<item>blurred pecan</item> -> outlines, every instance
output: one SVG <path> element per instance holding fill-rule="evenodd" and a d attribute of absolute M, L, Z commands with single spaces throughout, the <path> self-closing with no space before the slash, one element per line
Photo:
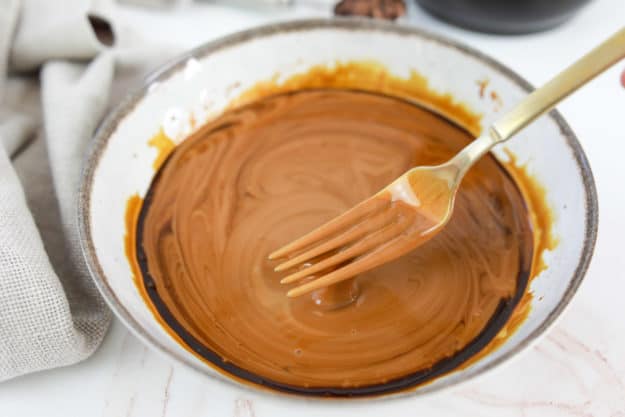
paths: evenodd
<path fill-rule="evenodd" d="M 406 13 L 406 6 L 403 0 L 341 0 L 335 7 L 334 12 L 336 15 L 347 16 L 362 16 L 392 20 L 394 20 Z"/>

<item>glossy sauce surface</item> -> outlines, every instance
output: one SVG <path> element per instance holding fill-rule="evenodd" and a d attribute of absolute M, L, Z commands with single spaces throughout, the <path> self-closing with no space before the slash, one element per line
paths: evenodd
<path fill-rule="evenodd" d="M 491 156 L 483 158 L 466 176 L 457 197 L 454 215 L 443 231 L 417 250 L 332 289 L 295 299 L 285 297 L 286 290 L 267 255 L 278 247 L 311 230 L 372 195 L 413 166 L 438 164 L 448 159 L 472 139 L 468 133 L 435 114 L 407 102 L 386 96 L 352 91 L 322 90 L 298 92 L 270 97 L 229 112 L 201 128 L 173 151 L 155 179 L 141 211 L 137 233 L 137 252 L 148 297 L 172 331 L 199 355 L 238 377 L 291 392 L 345 394 L 378 393 L 413 385 L 452 369 L 484 347 L 503 326 L 524 291 L 531 266 L 533 240 L 529 217 L 520 192 L 502 167 Z M 356 301 L 334 309 L 348 295 Z"/>

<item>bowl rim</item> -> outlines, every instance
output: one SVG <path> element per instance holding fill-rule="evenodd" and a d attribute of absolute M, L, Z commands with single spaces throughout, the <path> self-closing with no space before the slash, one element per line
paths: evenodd
<path fill-rule="evenodd" d="M 163 354 L 213 379 L 228 383 L 238 388 L 299 399 L 328 401 L 325 397 L 295 395 L 266 388 L 250 382 L 241 383 L 235 378 L 230 378 L 219 371 L 211 373 L 197 363 L 163 345 L 137 322 L 119 300 L 110 286 L 96 255 L 90 228 L 90 198 L 93 181 L 100 159 L 106 149 L 109 139 L 121 121 L 131 111 L 148 92 L 150 85 L 167 79 L 175 73 L 182 70 L 190 58 L 203 58 L 218 51 L 236 46 L 251 40 L 283 33 L 304 32 L 314 30 L 372 31 L 403 36 L 414 36 L 452 48 L 475 58 L 510 80 L 529 93 L 534 89 L 532 85 L 511 69 L 487 55 L 458 41 L 415 27 L 365 18 L 315 18 L 292 20 L 264 25 L 237 32 L 200 45 L 172 59 L 144 77 L 140 86 L 125 96 L 115 108 L 101 121 L 94 134 L 83 161 L 81 180 L 78 191 L 77 214 L 80 246 L 92 279 L 108 305 L 118 318 L 143 342 Z M 358 400 L 387 399 L 410 395 L 422 396 L 426 394 L 437 392 L 473 379 L 502 364 L 526 349 L 550 328 L 568 305 L 582 282 L 593 255 L 598 229 L 598 208 L 597 193 L 593 176 L 588 160 L 576 136 L 558 111 L 552 110 L 548 115 L 558 126 L 572 152 L 583 182 L 585 194 L 585 228 L 582 252 L 572 278 L 560 301 L 537 328 L 508 352 L 479 368 L 467 370 L 461 379 L 446 381 L 437 386 L 427 384 L 391 393 L 376 396 L 350 397 L 336 397 L 340 400 Z"/>

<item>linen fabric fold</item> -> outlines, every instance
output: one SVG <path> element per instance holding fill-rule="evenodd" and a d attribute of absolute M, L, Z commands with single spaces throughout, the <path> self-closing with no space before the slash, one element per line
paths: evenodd
<path fill-rule="evenodd" d="M 168 55 L 162 48 L 148 48 L 144 45 L 133 54 L 133 42 L 126 42 L 112 23 L 115 19 L 114 7 L 98 11 L 90 2 L 78 0 L 64 1 L 62 9 L 57 3 L 44 0 L 5 0 L 0 5 L 0 381 L 31 372 L 72 364 L 89 357 L 100 344 L 110 324 L 112 315 L 90 277 L 81 252 L 77 225 L 76 204 L 84 152 L 97 125 L 113 102 L 117 100 L 126 86 L 139 78 L 154 62 Z"/>

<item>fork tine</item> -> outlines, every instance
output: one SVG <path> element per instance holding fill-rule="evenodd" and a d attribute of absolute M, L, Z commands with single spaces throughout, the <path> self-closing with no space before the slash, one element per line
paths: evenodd
<path fill-rule="evenodd" d="M 346 249 L 311 266 L 298 271 L 282 279 L 280 283 L 284 284 L 291 283 L 337 265 L 345 261 L 360 255 L 381 244 L 387 242 L 407 228 L 410 222 L 401 221 L 389 225 L 369 235 Z"/>
<path fill-rule="evenodd" d="M 382 209 L 390 204 L 390 200 L 385 199 L 374 196 L 360 203 L 351 209 L 347 211 L 300 238 L 286 245 L 270 254 L 269 259 L 271 260 L 283 257 L 293 252 L 303 248 L 319 240 L 326 236 L 342 230 L 366 216 Z"/>
<path fill-rule="evenodd" d="M 294 298 L 300 296 L 321 288 L 326 287 L 358 275 L 359 273 L 367 271 L 396 258 L 406 252 L 401 249 L 397 251 L 392 250 L 388 250 L 390 245 L 400 244 L 402 243 L 407 244 L 406 240 L 400 236 L 384 245 L 380 246 L 372 251 L 354 261 L 319 278 L 291 289 L 287 293 L 287 297 Z"/>
<path fill-rule="evenodd" d="M 305 262 L 311 259 L 352 242 L 372 232 L 381 228 L 390 222 L 395 214 L 395 210 L 389 210 L 383 211 L 365 222 L 359 223 L 345 232 L 303 253 L 280 264 L 274 270 L 277 272 L 283 271 Z"/>

